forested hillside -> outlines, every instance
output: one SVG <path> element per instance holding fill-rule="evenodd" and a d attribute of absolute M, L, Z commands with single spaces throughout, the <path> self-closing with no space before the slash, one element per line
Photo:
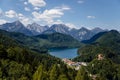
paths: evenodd
<path fill-rule="evenodd" d="M 0 36 L 0 79 L 3 80 L 120 80 L 120 67 L 119 44 L 120 34 L 116 31 L 112 30 L 112 31 L 107 32 L 95 39 L 91 43 L 86 45 L 82 47 L 78 50 L 78 54 L 80 54 L 80 56 L 79 56 L 74 59 L 72 59 L 76 62 L 78 61 L 87 62 L 87 66 L 80 66 L 80 70 L 76 70 L 68 65 L 62 62 L 62 60 L 58 58 L 54 57 L 50 55 L 45 52 L 42 52 L 42 54 L 38 51 L 32 50 L 32 45 L 26 45 L 25 47 L 26 42 L 28 44 L 29 41 L 32 41 L 41 39 L 45 41 L 46 40 L 52 43 L 60 43 L 64 45 L 64 42 L 68 44 L 73 41 L 73 40 L 76 41 L 72 43 L 74 43 L 78 42 L 69 36 L 65 37 L 65 38 L 61 35 L 64 35 L 59 33 L 54 34 L 44 35 L 40 35 L 33 37 L 25 36 L 24 34 L 18 33 L 10 33 L 5 31 L 1 31 Z M 99 55 L 102 55 L 102 57 L 99 58 Z M 39 49 L 44 49 L 44 47 Z M 70 42 L 66 42 L 69 40 Z M 106 38 L 110 37 L 109 38 L 109 39 Z M 25 43 L 23 42 L 26 41 Z M 35 47 L 34 48 L 37 50 Z"/>
<path fill-rule="evenodd" d="M 37 36 L 28 36 L 21 33 L 15 32 L 9 32 L 2 30 L 0 30 L 0 34 L 5 36 L 10 37 L 16 41 L 18 43 L 16 44 L 24 45 L 22 46 L 27 47 L 31 49 L 32 50 L 42 53 L 47 52 L 47 49 L 50 48 L 69 48 L 80 47 L 82 44 L 78 41 L 72 37 L 71 36 L 59 33 L 46 34 L 42 34 Z"/>
<path fill-rule="evenodd" d="M 65 64 L 58 58 L 51 56 L 48 54 L 42 54 L 32 51 L 31 50 L 27 48 L 22 46 L 21 44 L 19 45 L 17 41 L 7 36 L 1 34 L 0 37 L 1 37 L 0 40 L 0 79 L 3 80 L 64 80 L 62 79 L 69 80 L 74 80 L 76 73 L 76 71 L 72 69 L 67 68 Z"/>

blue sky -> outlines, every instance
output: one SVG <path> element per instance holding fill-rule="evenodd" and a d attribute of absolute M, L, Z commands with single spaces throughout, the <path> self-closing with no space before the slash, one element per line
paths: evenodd
<path fill-rule="evenodd" d="M 100 27 L 104 29 L 115 29 L 120 30 L 120 0 L 0 0 L 0 24 L 3 24 L 7 22 L 12 22 L 16 20 L 19 20 L 25 25 L 35 22 L 36 22 L 41 25 L 45 25 L 60 24 L 65 24 L 71 27 L 77 27 L 75 28 L 85 27 L 89 28 Z"/>

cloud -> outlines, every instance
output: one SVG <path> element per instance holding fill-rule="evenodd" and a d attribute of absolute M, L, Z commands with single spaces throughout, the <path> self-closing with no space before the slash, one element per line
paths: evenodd
<path fill-rule="evenodd" d="M 87 16 L 88 19 L 95 19 L 97 17 L 93 16 Z"/>
<path fill-rule="evenodd" d="M 37 12 L 36 11 L 32 12 L 33 17 L 34 15 L 34 20 L 40 21 L 44 21 L 48 23 L 49 24 L 53 23 L 56 21 L 54 19 L 60 18 L 64 15 L 64 11 L 69 10 L 70 10 L 70 7 L 66 6 L 62 6 L 60 7 L 56 7 L 52 9 L 47 10 L 47 9 L 41 13 Z"/>
<path fill-rule="evenodd" d="M 62 21 L 58 19 L 58 20 L 55 21 L 51 24 L 63 24 L 63 22 Z"/>
<path fill-rule="evenodd" d="M 0 17 L 2 17 L 3 13 L 2 9 L 0 7 Z"/>
<path fill-rule="evenodd" d="M 59 20 L 53 21 L 55 22 L 51 24 L 64 24 L 70 28 L 70 29 L 75 28 L 77 28 L 74 24 L 70 23 L 65 23 L 62 21 L 58 19 Z"/>
<path fill-rule="evenodd" d="M 78 3 L 81 4 L 85 2 L 83 0 L 79 0 Z"/>
<path fill-rule="evenodd" d="M 29 2 L 24 2 L 24 5 L 27 5 L 28 3 Z"/>
<path fill-rule="evenodd" d="M 6 11 L 5 14 L 6 17 L 14 19 L 18 19 L 19 20 L 25 25 L 32 23 L 33 20 L 27 17 L 21 13 L 18 13 L 13 10 L 8 10 L 10 11 Z M 4 20 L 0 20 L 1 21 L 0 24 L 7 22 Z"/>
<path fill-rule="evenodd" d="M 18 19 L 25 25 L 30 24 L 32 21 L 32 19 L 25 17 L 23 14 L 19 13 L 18 15 Z"/>
<path fill-rule="evenodd" d="M 70 23 L 65 23 L 65 25 L 71 28 L 77 28 L 74 24 Z"/>
<path fill-rule="evenodd" d="M 18 16 L 19 19 L 21 19 L 25 16 L 23 14 L 19 13 Z"/>
<path fill-rule="evenodd" d="M 5 24 L 7 21 L 3 19 L 0 19 L 0 25 Z"/>
<path fill-rule="evenodd" d="M 5 16 L 11 18 L 17 17 L 17 13 L 13 10 L 10 10 L 5 12 Z"/>
<path fill-rule="evenodd" d="M 25 7 L 24 9 L 25 11 L 29 11 L 31 10 L 27 7 Z"/>
<path fill-rule="evenodd" d="M 28 0 L 28 3 L 32 4 L 34 7 L 44 7 L 46 4 L 47 3 L 43 0 Z"/>
<path fill-rule="evenodd" d="M 49 24 L 53 23 L 55 18 L 60 18 L 63 14 L 64 16 L 64 13 L 56 9 L 49 9 L 51 10 L 46 10 L 42 13 L 34 12 L 32 13 L 35 19 L 39 21 L 44 21 L 48 23 Z"/>
<path fill-rule="evenodd" d="M 34 7 L 34 10 L 40 10 L 40 8 L 38 7 Z"/>
<path fill-rule="evenodd" d="M 71 8 L 70 7 L 66 5 L 61 5 L 63 6 L 55 7 L 57 9 L 66 10 L 70 10 Z"/>

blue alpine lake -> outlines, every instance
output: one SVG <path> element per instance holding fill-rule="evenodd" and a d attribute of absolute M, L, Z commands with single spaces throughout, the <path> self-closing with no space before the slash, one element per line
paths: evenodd
<path fill-rule="evenodd" d="M 51 55 L 62 59 L 65 58 L 71 59 L 76 57 L 77 55 L 77 49 L 79 48 L 70 48 L 68 49 L 50 49 L 49 52 Z"/>

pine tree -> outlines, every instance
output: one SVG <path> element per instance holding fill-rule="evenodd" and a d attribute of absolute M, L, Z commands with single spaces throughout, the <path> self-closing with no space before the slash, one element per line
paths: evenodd
<path fill-rule="evenodd" d="M 43 65 L 40 65 L 37 69 L 35 73 L 33 75 L 33 80 L 43 80 Z"/>
<path fill-rule="evenodd" d="M 56 80 L 58 75 L 57 72 L 58 72 L 56 63 L 55 65 L 53 65 L 51 70 L 50 73 L 50 80 Z"/>
<path fill-rule="evenodd" d="M 84 67 L 81 67 L 77 74 L 76 78 L 74 79 L 77 80 L 90 80 L 90 79 L 87 72 L 86 71 Z"/>
<path fill-rule="evenodd" d="M 58 79 L 59 80 L 68 80 L 67 76 L 65 74 L 61 74 Z"/>

